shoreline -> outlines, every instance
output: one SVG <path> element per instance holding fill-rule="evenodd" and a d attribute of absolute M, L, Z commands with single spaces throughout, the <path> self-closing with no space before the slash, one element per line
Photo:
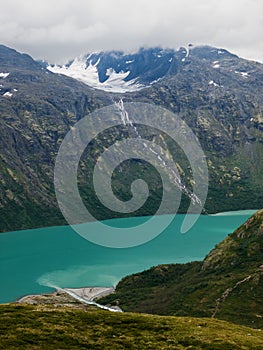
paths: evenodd
<path fill-rule="evenodd" d="M 84 286 L 86 287 L 70 288 L 53 288 L 56 290 L 49 292 L 37 294 L 27 294 L 20 297 L 15 300 L 15 302 L 22 302 L 27 299 L 31 297 L 35 297 L 45 295 L 53 295 L 53 294 L 61 292 L 62 293 L 66 291 L 66 290 L 71 291 L 78 295 L 78 296 L 82 297 L 88 301 L 93 301 L 91 300 L 95 299 L 98 294 L 104 293 L 106 294 L 102 296 L 104 296 L 108 295 L 114 292 L 116 290 L 112 287 L 108 287 L 88 286 Z"/>
<path fill-rule="evenodd" d="M 252 215 L 261 209 L 243 209 L 241 210 L 237 210 L 220 212 L 208 214 L 205 214 L 201 213 L 200 216 L 229 216 L 234 215 L 232 216 L 239 215 Z M 0 235 L 11 234 L 20 232 L 21 233 L 28 231 L 35 230 L 39 231 L 44 230 L 48 230 L 56 228 L 67 228 L 72 226 L 70 225 L 55 225 L 53 226 L 37 227 L 25 229 L 20 229 L 13 231 L 6 231 L 0 232 Z M 100 222 L 107 222 L 113 220 L 119 220 L 128 219 L 126 218 L 110 218 L 112 219 L 107 219 L 95 221 L 86 222 L 78 225 L 94 224 L 95 223 L 99 221 Z M 197 215 L 194 213 L 171 213 L 169 214 L 162 214 L 156 216 L 179 215 Z M 128 218 L 133 219 L 140 219 L 138 218 L 145 219 L 151 217 L 153 216 L 151 216 L 145 215 L 147 216 L 133 216 Z"/>
<path fill-rule="evenodd" d="M 71 289 L 71 282 L 70 284 L 69 282 L 67 286 L 67 279 L 64 279 L 64 282 L 67 287 L 70 286 L 69 290 L 76 294 L 80 297 L 84 297 L 85 301 L 93 301 L 96 297 L 100 296 L 96 296 L 102 292 L 101 298 L 104 294 L 105 287 L 99 287 L 101 284 L 105 286 L 104 282 L 101 277 L 97 282 L 95 278 L 89 282 L 91 282 L 92 283 L 94 279 L 95 284 L 91 285 L 92 286 L 85 284 L 87 283 L 87 279 L 86 278 L 78 281 L 80 283 L 78 284 L 74 285 L 72 282 L 73 285 Z M 21 294 L 19 282 L 15 284 L 18 286 L 16 287 L 13 292 L 10 287 L 10 290 L 14 296 L 15 297 L 11 297 L 7 298 L 4 294 L 5 300 L 4 297 L 2 303 L 11 302 L 20 302 L 25 300 L 29 300 L 29 295 L 31 295 L 35 293 L 38 295 L 55 292 L 57 288 L 56 287 L 58 286 L 53 285 L 53 286 L 46 284 L 50 279 L 49 278 L 43 280 L 44 285 L 48 287 L 52 287 L 52 289 L 46 288 L 36 289 L 34 290 L 34 286 L 31 288 L 24 289 Z M 186 256 L 187 257 L 186 261 L 176 261 L 176 263 L 184 263 L 190 261 L 196 260 L 201 260 L 201 256 L 199 254 L 198 259 L 196 259 L 196 254 L 194 260 L 192 254 L 192 250 L 191 252 L 190 250 L 186 252 L 190 254 L 185 254 L 184 257 Z M 212 219 L 212 222 L 220 222 L 220 221 L 227 212 L 222 213 L 224 212 L 216 214 L 212 214 L 209 223 Z M 111 287 L 108 287 L 111 291 L 112 285 L 116 283 L 116 280 L 119 280 L 119 278 L 114 279 L 112 277 L 108 282 Z M 144 265 L 142 263 L 143 267 L 142 267 L 139 263 L 140 267 L 133 270 L 136 272 L 145 269 Z M 238 221 L 245 221 L 241 215 L 242 219 L 239 219 L 238 216 L 233 215 L 233 218 Z M 246 211 L 238 211 L 236 212 L 230 212 L 231 214 L 233 213 L 244 214 L 248 212 Z M 164 262 L 162 261 L 158 260 L 157 262 L 151 264 L 153 266 L 157 265 Z M 173 263 L 175 262 L 171 260 L 171 256 L 169 254 L 169 263 Z M 229 218 L 227 220 L 231 222 L 232 218 L 229 219 L 230 215 L 228 215 L 224 218 Z M 54 278 L 57 276 L 56 275 L 51 278 L 51 279 L 55 280 L 57 279 L 59 282 L 59 278 Z M 101 269 L 99 264 L 99 268 L 97 273 L 101 273 Z M 131 274 L 131 272 L 126 273 L 122 275 L 125 276 Z M 6 276 L 7 282 L 9 282 L 9 276 Z M 82 287 L 79 288 L 75 288 L 76 285 L 78 285 Z M 130 261 L 129 259 L 127 265 L 129 268 Z M 8 291 L 6 286 L 6 294 L 7 296 Z M 152 254 L 149 254 L 150 258 L 152 258 Z M 99 288 L 96 292 L 95 288 Z M 38 239 L 37 240 L 37 244 L 39 244 Z M 60 272 L 61 271 L 56 271 L 56 273 Z M 94 293 L 94 297 L 92 294 L 89 293 Z M 257 210 L 253 210 L 254 213 Z M 209 219 L 208 215 L 206 219 Z M 178 256 L 180 257 L 180 251 Z M 56 257 L 55 253 L 53 257 Z M 183 214 L 179 214 L 178 216 L 182 215 Z M 82 270 L 82 264 L 81 267 L 81 272 Z M 163 258 L 162 256 L 163 254 L 162 253 L 161 258 Z M 68 281 L 71 281 L 70 278 Z M 221 236 L 221 232 L 220 230 L 220 234 Z M 136 264 L 133 265 L 137 266 Z M 22 253 L 21 256 L 23 256 Z M 247 217 L 249 216 L 248 214 Z M 67 270 L 66 271 L 68 274 Z"/>
<path fill-rule="evenodd" d="M 57 306 L 65 305 L 69 306 L 72 302 L 72 298 L 82 304 L 90 305 L 95 306 L 99 308 L 113 312 L 123 312 L 119 307 L 112 307 L 101 305 L 94 301 L 97 297 L 103 297 L 111 294 L 115 292 L 115 288 L 111 287 L 101 287 L 85 286 L 87 287 L 73 288 L 58 288 L 53 292 L 41 294 L 32 294 L 23 296 L 15 301 L 18 303 L 25 304 L 53 304 Z M 64 295 L 67 294 L 67 297 Z"/>
<path fill-rule="evenodd" d="M 208 216 L 228 216 L 245 215 L 251 215 L 251 216 L 261 209 L 245 209 L 243 210 L 235 210 L 231 211 L 219 212 L 212 214 L 208 214 Z"/>

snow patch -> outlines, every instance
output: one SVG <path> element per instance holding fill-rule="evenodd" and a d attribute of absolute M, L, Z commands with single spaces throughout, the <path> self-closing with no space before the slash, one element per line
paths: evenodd
<path fill-rule="evenodd" d="M 208 83 L 210 86 L 212 85 L 216 87 L 219 87 L 220 85 L 216 83 L 212 80 Z"/>
<path fill-rule="evenodd" d="M 5 73 L 1 72 L 0 74 L 0 78 L 4 78 L 8 77 L 10 73 Z"/>
<path fill-rule="evenodd" d="M 155 80 L 150 83 L 150 85 L 152 85 L 160 81 L 162 78 L 159 78 Z"/>
<path fill-rule="evenodd" d="M 249 74 L 246 72 L 239 71 L 235 71 L 236 74 L 240 74 L 243 78 L 248 78 Z"/>
<path fill-rule="evenodd" d="M 54 66 L 48 65 L 47 69 L 52 72 L 69 76 L 86 84 L 94 88 L 110 92 L 115 92 L 122 93 L 130 91 L 136 91 L 146 87 L 141 84 L 136 83 L 135 79 L 128 81 L 123 80 L 130 74 L 130 71 L 124 72 L 122 71 L 118 73 L 112 68 L 107 69 L 106 74 L 108 78 L 105 82 L 101 83 L 99 80 L 97 65 L 100 63 L 100 57 L 94 65 L 90 62 L 88 66 L 86 64 L 87 58 L 83 57 L 79 57 L 74 60 L 70 66 Z"/>
<path fill-rule="evenodd" d="M 12 93 L 8 92 L 7 92 L 2 95 L 5 97 L 11 97 L 14 95 Z"/>
<path fill-rule="evenodd" d="M 216 69 L 220 68 L 220 65 L 218 61 L 214 61 L 212 67 Z"/>

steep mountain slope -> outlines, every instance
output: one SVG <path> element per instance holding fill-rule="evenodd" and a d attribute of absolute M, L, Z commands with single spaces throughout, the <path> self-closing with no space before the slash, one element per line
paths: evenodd
<path fill-rule="evenodd" d="M 178 114 L 192 129 L 198 138 L 207 157 L 210 181 L 209 186 L 209 192 L 206 205 L 209 211 L 231 210 L 253 208 L 257 209 L 262 207 L 263 199 L 263 132 L 263 104 L 262 100 L 263 92 L 263 64 L 242 59 L 226 51 L 208 47 L 191 48 L 188 58 L 183 58 L 175 75 L 166 77 L 151 88 L 143 90 L 137 93 L 129 94 L 126 99 L 134 101 L 153 102 L 165 107 Z M 220 200 L 220 208 L 216 204 Z"/>
<path fill-rule="evenodd" d="M 263 209 L 255 214 L 244 224 L 214 248 L 202 262 L 195 262 L 184 264 L 161 265 L 140 273 L 124 278 L 117 286 L 115 295 L 109 296 L 99 301 L 106 303 L 117 303 L 123 310 L 168 315 L 207 317 L 214 317 L 258 328 L 263 328 L 263 307 L 262 303 L 263 289 Z"/>
<path fill-rule="evenodd" d="M 53 176 L 54 162 L 59 146 L 65 135 L 73 124 L 91 110 L 98 108 L 107 102 L 107 97 L 99 92 L 91 90 L 86 86 L 69 78 L 57 76 L 44 69 L 29 56 L 21 54 L 13 50 L 0 45 L 0 82 L 0 180 L 0 231 L 50 225 L 56 223 L 65 223 L 57 206 L 53 186 Z"/>
<path fill-rule="evenodd" d="M 256 209 L 263 206 L 263 103 L 261 97 L 263 93 L 263 64 L 244 60 L 224 50 L 208 47 L 181 49 L 177 51 L 157 49 L 143 49 L 138 53 L 129 56 L 121 53 L 105 53 L 95 54 L 86 59 L 85 65 L 97 65 L 100 83 L 104 85 L 107 70 L 111 68 L 117 72 L 130 72 L 123 81 L 129 84 L 151 85 L 151 87 L 123 94 L 112 94 L 89 87 L 85 84 L 64 75 L 51 73 L 42 63 L 36 62 L 30 57 L 3 46 L 0 46 L 0 197 L 0 231 L 60 224 L 65 222 L 57 206 L 53 185 L 54 161 L 63 138 L 75 123 L 88 113 L 122 98 L 126 101 L 143 102 L 162 106 L 177 114 L 186 121 L 198 138 L 206 155 L 209 172 L 209 191 L 205 209 L 209 212 L 244 209 Z M 113 189 L 119 199 L 126 200 L 131 198 L 130 185 L 136 179 L 143 177 L 150 187 L 150 197 L 142 208 L 133 213 L 123 214 L 111 211 L 104 207 L 97 198 L 91 183 L 93 167 L 102 152 L 119 139 L 117 133 L 122 138 L 129 137 L 131 130 L 123 125 L 120 116 L 120 127 L 99 136 L 90 146 L 90 157 L 83 157 L 79 172 L 79 188 L 86 205 L 96 218 L 101 219 L 131 215 L 149 215 L 154 214 L 160 203 L 162 196 L 162 184 L 157 172 L 145 162 L 133 160 L 122 164 L 113 174 Z M 192 173 L 183 151 L 164 135 L 157 136 L 156 130 L 141 128 L 140 132 L 150 141 L 156 142 L 170 152 L 178 167 L 181 177 L 191 191 L 192 185 Z M 180 210 L 185 212 L 189 204 L 189 198 L 183 195 Z M 169 212 L 169 208 L 165 208 L 165 212 Z"/>

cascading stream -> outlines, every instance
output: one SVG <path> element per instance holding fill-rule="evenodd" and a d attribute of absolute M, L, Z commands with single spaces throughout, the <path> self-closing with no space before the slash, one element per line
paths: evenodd
<path fill-rule="evenodd" d="M 202 206 L 202 203 L 198 196 L 190 191 L 182 181 L 181 179 L 176 173 L 167 163 L 160 154 L 159 154 L 146 144 L 147 143 L 142 142 L 144 148 L 146 148 L 153 154 L 155 158 L 157 158 L 168 171 L 172 174 L 175 185 L 187 196 L 188 196 L 193 204 L 197 204 L 201 206 Z M 142 140 L 142 138 L 137 129 L 130 119 L 128 113 L 125 109 L 124 104 L 122 99 L 121 98 L 118 102 L 114 101 L 114 103 L 120 113 L 120 115 L 123 125 L 128 125 L 132 127 L 137 137 L 138 138 Z"/>

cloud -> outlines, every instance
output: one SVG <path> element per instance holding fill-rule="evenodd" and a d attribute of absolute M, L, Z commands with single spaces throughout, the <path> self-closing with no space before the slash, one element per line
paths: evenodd
<path fill-rule="evenodd" d="M 192 43 L 197 44 L 208 44 L 225 48 L 244 57 L 263 61 L 263 43 L 261 39 L 263 3 L 261 0 L 187 0 L 92 0 L 47 0 L 43 1 L 33 0 L 22 1 L 18 0 L 1 3 L 0 24 L 0 35 L 4 44 L 29 53 L 35 58 L 45 58 L 52 62 L 61 62 L 80 54 L 95 50 L 105 50 L 118 49 L 132 51 L 142 46 L 152 46 L 159 45 L 176 48 Z"/>

